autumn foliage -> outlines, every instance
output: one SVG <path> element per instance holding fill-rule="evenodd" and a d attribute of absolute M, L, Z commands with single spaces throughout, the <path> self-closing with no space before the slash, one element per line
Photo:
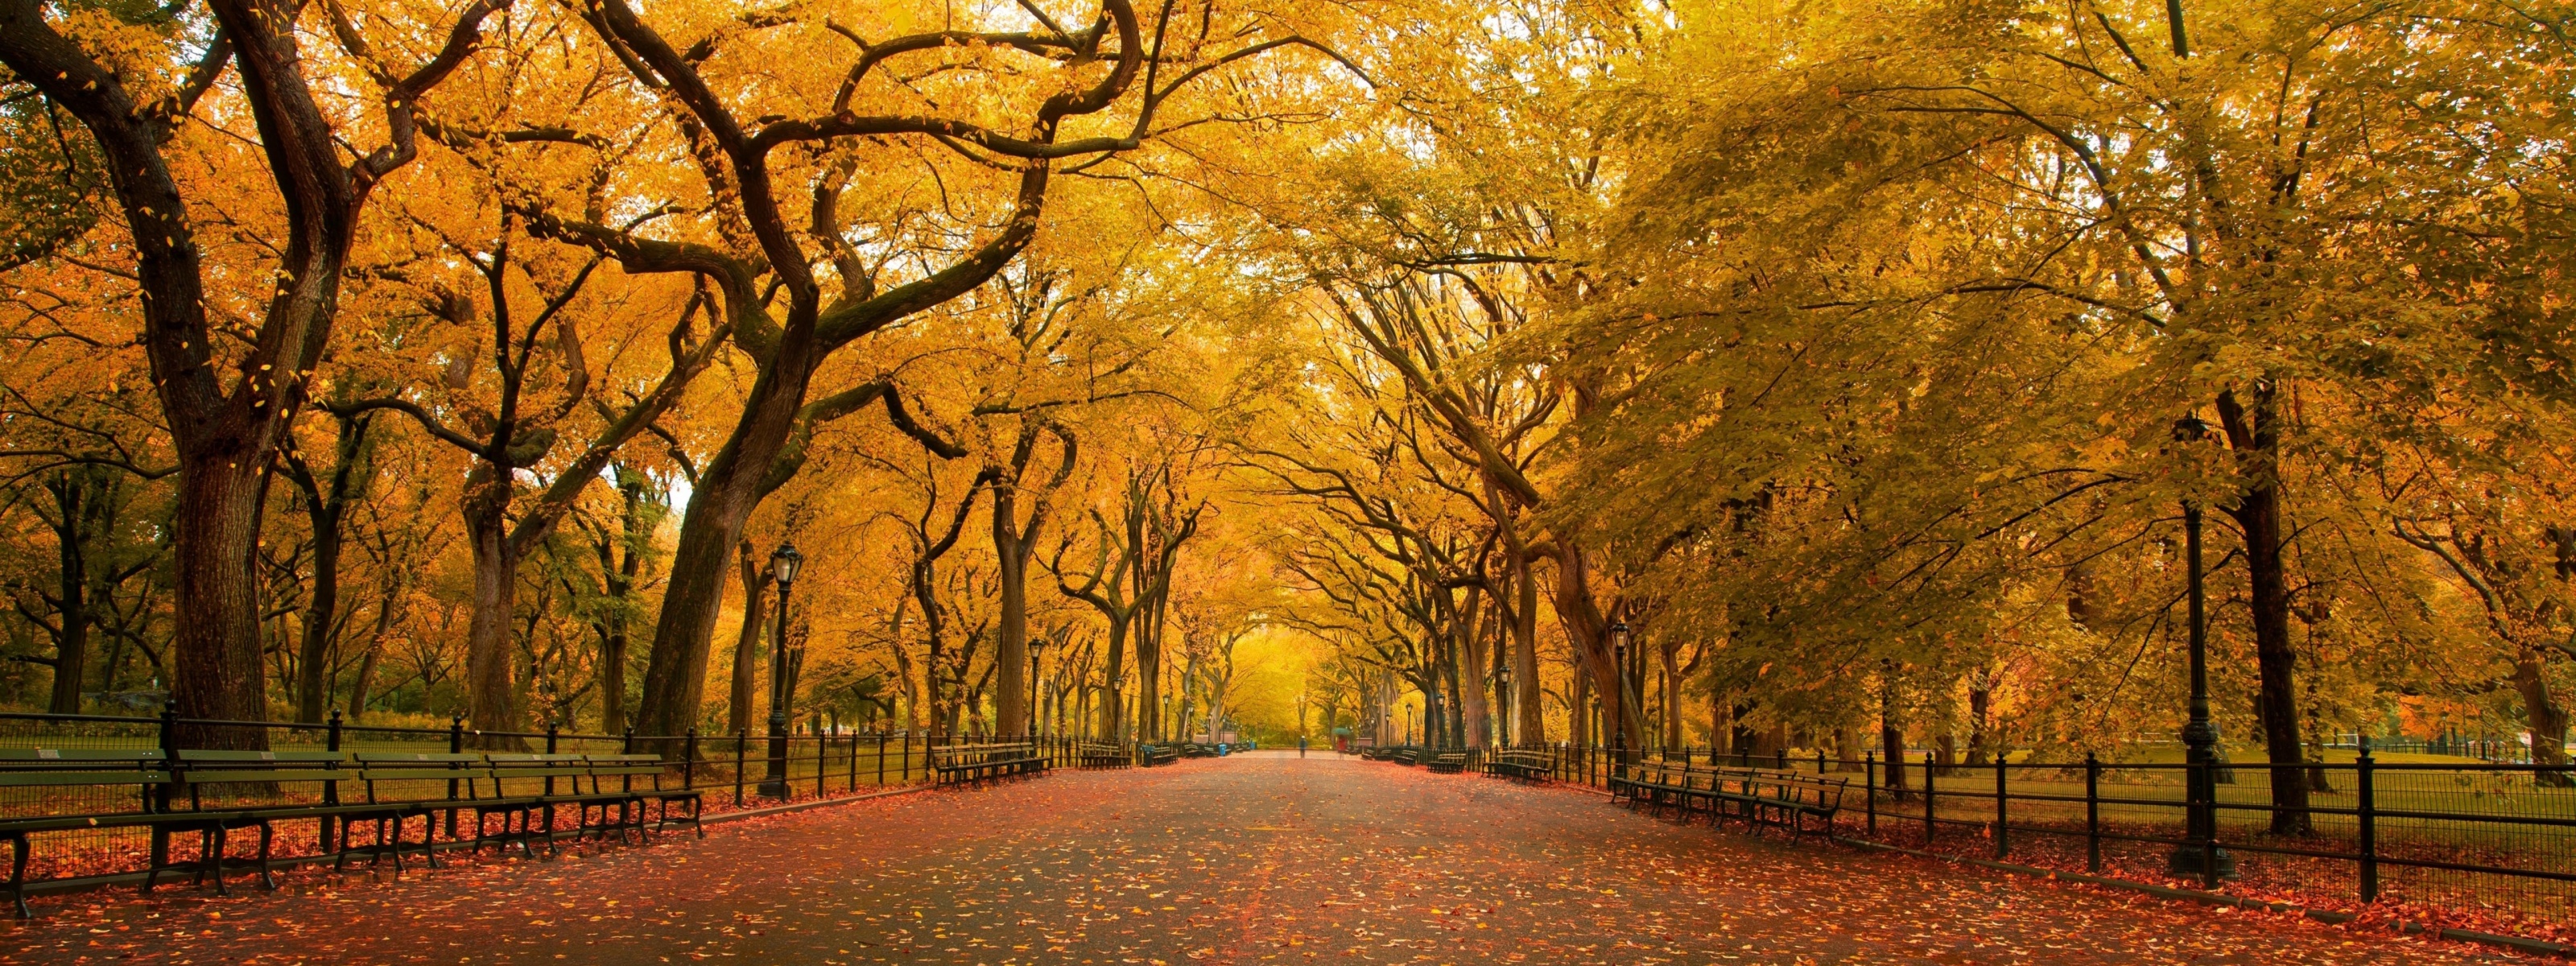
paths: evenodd
<path fill-rule="evenodd" d="M 0 411 L 2 698 L 24 708 L 130 714 L 168 697 L 188 717 L 407 720 L 460 714 L 486 733 L 561 726 L 654 735 L 758 729 L 775 663 L 800 723 L 955 733 L 1426 735 L 1463 746 L 1563 740 L 1958 757 L 2134 748 L 2179 724 L 2180 508 L 2208 508 L 2218 723 L 2239 757 L 2282 764 L 2273 794 L 2305 802 L 2297 770 L 2340 734 L 2479 734 L 2563 762 L 2576 617 L 2568 260 L 2569 15 L 2497 3 L 1679 4 L 1305 3 L 719 4 L 0 0 L 0 280 Z M 768 558 L 788 541 L 807 559 L 782 614 Z"/>

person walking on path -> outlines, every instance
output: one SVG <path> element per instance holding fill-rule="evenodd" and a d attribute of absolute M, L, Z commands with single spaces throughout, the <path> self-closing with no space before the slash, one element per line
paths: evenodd
<path fill-rule="evenodd" d="M 1308 740 L 1306 736 L 1301 734 L 1298 739 L 1299 758 L 1305 758 L 1308 744 Z"/>

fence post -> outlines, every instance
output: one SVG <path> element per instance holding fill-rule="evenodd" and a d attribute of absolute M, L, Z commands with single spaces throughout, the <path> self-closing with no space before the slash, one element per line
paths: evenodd
<path fill-rule="evenodd" d="M 461 754 L 463 749 L 463 714 L 456 714 L 451 716 L 448 754 L 453 755 Z M 456 809 L 448 809 L 447 814 L 447 824 L 448 834 L 451 839 L 456 837 L 458 822 L 458 814 Z M 456 778 L 447 780 L 447 798 L 451 803 L 459 798 Z M 451 760 L 449 766 L 452 770 L 457 763 Z"/>
<path fill-rule="evenodd" d="M 1783 748 L 1776 751 L 1776 768 L 1781 771 L 1788 771 L 1788 764 L 1786 750 Z"/>
<path fill-rule="evenodd" d="M 877 734 L 876 765 L 876 785 L 881 788 L 885 785 L 884 756 L 887 734 L 881 731 Z"/>
<path fill-rule="evenodd" d="M 849 735 L 848 778 L 847 783 L 847 791 L 854 795 L 858 786 L 857 779 L 858 773 L 857 766 L 859 742 L 857 733 L 854 729 Z"/>
<path fill-rule="evenodd" d="M 175 766 L 177 757 L 176 713 L 175 707 L 166 701 L 158 720 L 158 745 L 164 757 L 162 767 L 166 770 Z M 146 790 L 145 811 L 168 811 L 170 806 L 170 783 L 164 783 Z M 163 856 L 155 855 L 156 862 Z"/>
<path fill-rule="evenodd" d="M 2088 855 L 2088 872 L 2097 873 L 2101 872 L 2101 843 L 2099 819 L 2099 795 L 2098 790 L 2099 764 L 2097 756 L 2088 750 L 2085 762 L 2086 820 Z"/>
<path fill-rule="evenodd" d="M 2357 812 L 2360 858 L 2359 889 L 2362 903 L 2375 903 L 2379 894 L 2379 872 L 2375 830 L 2374 762 L 2368 738 L 2364 736 L 2357 739 Z"/>
<path fill-rule="evenodd" d="M 1994 837 L 1995 859 L 2002 860 L 2008 856 L 2008 790 L 2005 754 L 1999 748 L 1994 760 L 1994 783 L 1996 802 Z"/>
<path fill-rule="evenodd" d="M 326 732 L 326 751 L 339 752 L 342 748 L 342 710 L 333 708 L 328 718 Z M 320 849 L 329 850 L 334 837 L 335 819 L 330 816 L 322 816 L 317 823 L 317 844 Z M 340 804 L 337 780 L 323 782 L 323 805 L 330 806 Z M 339 761 L 330 763 L 330 767 L 335 773 L 339 768 Z"/>
<path fill-rule="evenodd" d="M 1875 751 L 1868 751 L 1864 757 L 1865 783 L 1865 798 L 1867 814 L 1867 833 L 1873 836 L 1877 833 L 1877 812 L 1876 803 L 1878 791 L 1877 787 Z"/>
<path fill-rule="evenodd" d="M 544 792 L 549 800 L 542 811 L 549 849 L 549 857 L 555 852 L 555 806 L 552 800 L 556 789 L 556 779 L 549 773 L 544 782 Z M 557 754 L 560 725 L 549 720 L 546 731 L 545 753 L 550 756 Z M 549 763 L 545 769 L 550 773 L 558 768 L 557 763 Z M 572 791 L 579 792 L 579 779 L 574 778 Z"/>
<path fill-rule="evenodd" d="M 747 730 L 739 729 L 733 739 L 736 749 L 734 775 L 734 787 L 733 794 L 735 808 L 741 808 L 744 800 L 744 773 L 746 765 L 746 752 Z"/>
<path fill-rule="evenodd" d="M 1937 836 L 1935 799 L 1936 787 L 1936 769 L 1933 756 L 1927 754 L 1924 773 L 1924 809 L 1923 818 L 1926 837 L 1925 846 L 1928 851 Z"/>
<path fill-rule="evenodd" d="M 1826 774 L 1826 753 L 1820 746 L 1816 751 L 1817 773 L 1820 777 Z"/>

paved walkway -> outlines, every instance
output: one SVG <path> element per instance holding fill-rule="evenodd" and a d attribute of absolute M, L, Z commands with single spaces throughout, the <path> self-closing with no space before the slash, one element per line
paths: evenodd
<path fill-rule="evenodd" d="M 287 891 L 222 899 L 181 893 L 145 903 L 121 892 L 47 901 L 41 921 L 0 928 L 0 962 L 313 963 L 911 963 L 1533 963 L 2451 963 L 2501 959 L 2473 947 L 2350 933 L 2297 919 L 2218 912 L 2106 891 L 1682 826 L 1611 808 L 1596 794 L 1294 753 L 1189 761 L 1155 771 L 1069 772 L 1007 786 L 921 793 L 717 827 L 702 844 L 678 837 L 647 848 L 597 848 L 549 862 L 499 861 L 394 879 L 298 873 Z"/>

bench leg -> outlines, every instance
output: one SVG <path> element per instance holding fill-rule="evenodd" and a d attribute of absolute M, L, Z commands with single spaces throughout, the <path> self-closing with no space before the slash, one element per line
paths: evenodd
<path fill-rule="evenodd" d="M 227 846 L 228 830 L 218 822 L 210 833 L 213 843 L 211 852 L 201 854 L 201 867 L 199 871 L 199 882 L 208 871 L 213 875 L 218 895 L 229 895 L 224 873 L 224 860 Z"/>
<path fill-rule="evenodd" d="M 424 812 L 422 816 L 424 820 L 424 832 L 422 848 L 426 865 L 433 870 L 438 869 L 438 859 L 435 848 L 435 837 L 438 825 L 436 812 Z M 403 821 L 399 816 L 395 821 L 397 841 L 397 867 L 399 872 Z"/>
<path fill-rule="evenodd" d="M 338 847 L 334 852 L 334 862 L 332 870 L 335 875 L 345 871 L 345 862 L 351 847 L 350 828 L 355 823 L 345 822 L 341 825 Z M 381 842 L 382 825 L 379 819 L 378 830 L 378 838 Z M 371 859 L 370 867 L 372 870 L 374 864 Z"/>
<path fill-rule="evenodd" d="M 277 888 L 273 875 L 272 851 L 273 841 L 273 823 L 262 820 L 259 824 L 259 854 L 260 878 L 264 890 L 273 891 Z"/>
<path fill-rule="evenodd" d="M 22 919 L 31 918 L 31 912 L 24 895 L 25 871 L 31 846 L 28 838 L 23 832 L 8 836 L 13 852 L 10 882 L 10 892 L 17 916 Z"/>
<path fill-rule="evenodd" d="M 168 842 L 169 836 L 167 830 L 156 827 L 151 830 L 152 838 L 146 879 L 139 888 L 140 894 L 149 895 L 156 884 L 158 875 L 167 868 Z"/>

